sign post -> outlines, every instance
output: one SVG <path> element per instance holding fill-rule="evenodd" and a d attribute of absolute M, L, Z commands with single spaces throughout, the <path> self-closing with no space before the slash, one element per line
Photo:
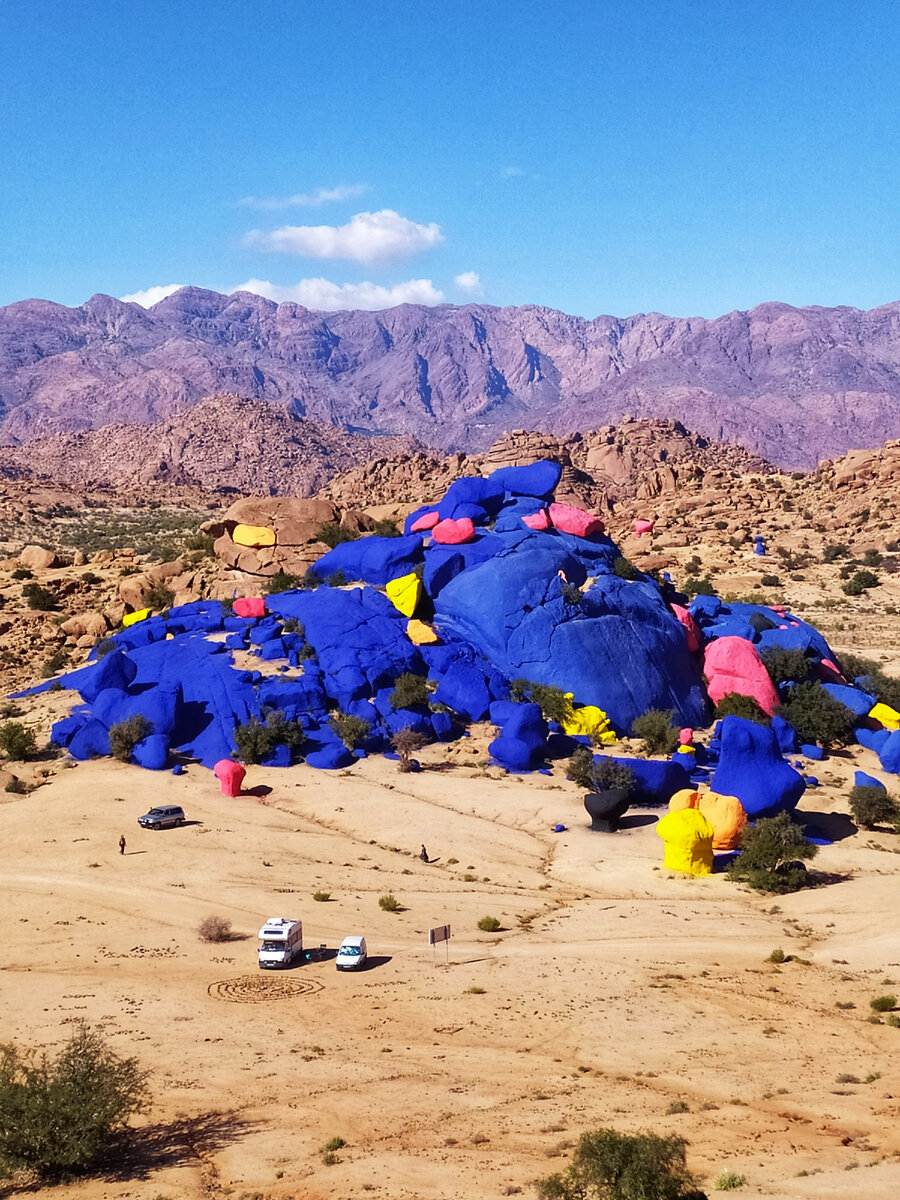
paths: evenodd
<path fill-rule="evenodd" d="M 434 948 L 436 944 L 442 941 L 446 943 L 446 965 L 449 965 L 449 942 L 451 934 L 450 925 L 448 924 L 430 929 L 428 933 L 428 944 Z M 434 950 L 433 952 L 433 965 L 434 963 Z"/>

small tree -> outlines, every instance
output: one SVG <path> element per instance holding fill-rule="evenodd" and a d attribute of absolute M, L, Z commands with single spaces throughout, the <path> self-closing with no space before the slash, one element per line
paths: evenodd
<path fill-rule="evenodd" d="M 783 703 L 776 711 L 794 727 L 802 743 L 817 743 L 826 748 L 835 745 L 845 745 L 851 741 L 856 718 L 852 711 L 829 694 L 819 682 L 799 683 L 788 692 Z"/>
<path fill-rule="evenodd" d="M 332 521 L 321 525 L 315 532 L 315 540 L 323 543 L 332 548 L 344 542 L 359 540 L 360 533 L 354 530 L 346 528 L 337 522 Z"/>
<path fill-rule="evenodd" d="M 210 915 L 200 921 L 198 928 L 198 935 L 201 941 L 208 943 L 221 943 L 231 941 L 233 936 L 232 929 L 232 923 L 230 919 L 217 915 Z"/>
<path fill-rule="evenodd" d="M 393 710 L 423 707 L 428 704 L 430 694 L 426 677 L 410 672 L 405 672 L 396 678 L 394 688 L 389 698 L 389 702 Z"/>
<path fill-rule="evenodd" d="M 7 1171 L 29 1169 L 46 1178 L 56 1178 L 91 1167 L 111 1141 L 113 1135 L 125 1127 L 130 1116 L 148 1107 L 147 1072 L 140 1069 L 135 1058 L 122 1058 L 97 1034 L 81 1023 L 55 1058 L 8 1044 L 0 1046 L 0 1163 Z"/>
<path fill-rule="evenodd" d="M 805 682 L 809 676 L 810 662 L 801 650 L 774 647 L 763 650 L 760 654 L 760 658 L 776 688 L 785 683 L 798 683 Z"/>
<path fill-rule="evenodd" d="M 58 611 L 59 607 L 58 599 L 55 593 L 42 585 L 35 583 L 28 583 L 23 588 L 23 596 L 26 600 L 30 609 L 40 611 L 51 612 Z"/>
<path fill-rule="evenodd" d="M 586 745 L 578 745 L 568 762 L 567 771 L 568 776 L 577 786 L 586 790 L 593 788 L 593 772 L 594 760 L 592 751 Z"/>
<path fill-rule="evenodd" d="M 643 739 L 643 750 L 649 754 L 672 754 L 679 743 L 679 730 L 673 723 L 675 710 L 650 709 L 634 720 L 631 731 L 633 736 Z"/>
<path fill-rule="evenodd" d="M 115 758 L 123 762 L 130 762 L 136 745 L 153 732 L 153 724 L 142 714 L 138 713 L 113 725 L 109 731 L 110 751 Z"/>
<path fill-rule="evenodd" d="M 771 725 L 771 720 L 755 698 L 734 692 L 730 692 L 723 695 L 715 706 L 714 715 L 716 719 L 721 719 L 727 716 L 732 715 L 747 719 L 761 725 L 767 726 Z"/>
<path fill-rule="evenodd" d="M 393 538 L 402 536 L 401 530 L 397 527 L 396 523 L 388 518 L 384 518 L 375 521 L 373 527 L 372 532 L 375 536 Z"/>
<path fill-rule="evenodd" d="M 344 712 L 338 712 L 328 720 L 329 727 L 338 735 L 348 751 L 352 751 L 369 735 L 371 728 L 371 723 L 366 720 Z"/>
<path fill-rule="evenodd" d="M 615 559 L 613 563 L 613 573 L 620 578 L 627 581 L 635 581 L 641 578 L 641 573 L 630 560 L 620 554 Z"/>
<path fill-rule="evenodd" d="M 636 782 L 635 772 L 629 767 L 608 756 L 601 756 L 594 762 L 591 773 L 591 789 L 597 791 L 619 791 L 631 794 L 634 789 Z"/>
<path fill-rule="evenodd" d="M 391 736 L 391 745 L 399 757 L 399 771 L 404 772 L 412 771 L 413 755 L 427 742 L 425 735 L 406 725 Z"/>
<path fill-rule="evenodd" d="M 705 1194 L 697 1190 L 695 1180 L 686 1167 L 686 1139 L 676 1136 L 664 1137 L 650 1133 L 628 1135 L 608 1128 L 581 1135 L 567 1172 L 551 1175 L 537 1183 L 540 1200 L 707 1200 Z"/>
<path fill-rule="evenodd" d="M 27 761 L 36 751 L 36 740 L 34 731 L 15 721 L 6 721 L 0 728 L 0 749 L 7 758 L 16 761 Z"/>
<path fill-rule="evenodd" d="M 742 835 L 741 852 L 728 869 L 728 877 L 735 881 L 744 882 L 754 889 L 779 893 L 793 892 L 808 885 L 810 879 L 803 861 L 813 859 L 818 853 L 818 846 L 808 841 L 786 813 L 782 812 L 773 818 L 760 818 L 755 827 L 747 826 Z"/>
<path fill-rule="evenodd" d="M 267 596 L 291 590 L 300 590 L 306 586 L 303 577 L 282 571 L 278 571 L 267 580 L 263 590 Z"/>
<path fill-rule="evenodd" d="M 161 612 L 170 608 L 174 600 L 174 593 L 162 583 L 156 583 L 143 594 L 143 601 L 145 606 L 156 612 Z"/>
<path fill-rule="evenodd" d="M 235 753 L 239 761 L 244 764 L 257 764 L 269 755 L 275 743 L 268 728 L 265 724 L 254 717 L 247 722 L 236 726 L 234 731 Z"/>
<path fill-rule="evenodd" d="M 864 829 L 873 829 L 880 824 L 894 825 L 900 815 L 900 809 L 897 804 L 885 789 L 870 785 L 855 785 L 849 793 L 849 805 L 854 821 Z"/>
<path fill-rule="evenodd" d="M 560 688 L 554 686 L 537 683 L 531 683 L 529 687 L 531 700 L 539 705 L 543 716 L 548 721 L 552 721 L 562 724 L 571 716 L 571 702 Z"/>

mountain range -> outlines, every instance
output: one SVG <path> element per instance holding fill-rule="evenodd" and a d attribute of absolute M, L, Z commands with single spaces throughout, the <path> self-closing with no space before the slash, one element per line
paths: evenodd
<path fill-rule="evenodd" d="M 188 286 L 148 309 L 98 294 L 76 309 L 43 300 L 24 300 L 0 309 L 0 442 L 9 445 L 111 425 L 151 425 L 177 417 L 211 394 L 226 392 L 278 404 L 296 416 L 359 435 L 404 435 L 445 450 L 480 451 L 510 428 L 539 429 L 559 436 L 615 423 L 623 416 L 672 418 L 716 441 L 734 442 L 787 469 L 810 469 L 819 460 L 900 436 L 900 302 L 869 310 L 767 304 L 714 319 L 666 317 L 655 313 L 588 320 L 537 306 L 403 306 L 383 311 L 313 312 L 293 303 L 278 304 L 245 291 L 227 295 Z"/>

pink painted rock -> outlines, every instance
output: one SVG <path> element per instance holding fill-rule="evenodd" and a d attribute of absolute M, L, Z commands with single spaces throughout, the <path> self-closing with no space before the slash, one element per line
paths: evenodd
<path fill-rule="evenodd" d="M 245 768 L 239 763 L 230 759 L 218 760 L 213 769 L 214 776 L 219 779 L 221 794 L 233 797 L 240 796 L 241 788 L 246 773 Z"/>
<path fill-rule="evenodd" d="M 438 513 L 436 510 L 426 513 L 419 517 L 410 527 L 410 533 L 421 532 L 433 529 L 438 523 L 440 519 Z"/>
<path fill-rule="evenodd" d="M 818 665 L 818 671 L 820 679 L 825 682 L 831 682 L 845 684 L 853 681 L 848 681 L 844 676 L 836 664 L 831 659 L 823 658 Z"/>
<path fill-rule="evenodd" d="M 727 693 L 734 692 L 754 698 L 765 712 L 771 716 L 779 702 L 779 696 L 754 645 L 742 637 L 726 636 L 717 639 L 707 645 L 704 658 L 704 672 L 708 680 L 707 689 L 711 700 L 716 703 Z"/>
<path fill-rule="evenodd" d="M 447 518 L 438 522 L 432 529 L 432 537 L 436 543 L 449 545 L 460 544 L 470 541 L 474 538 L 475 530 L 473 521 L 468 516 L 456 520 Z"/>
<path fill-rule="evenodd" d="M 265 600 L 261 597 L 253 597 L 249 598 L 240 598 L 233 601 L 233 610 L 235 614 L 240 617 L 245 617 L 262 618 L 265 614 Z"/>
<path fill-rule="evenodd" d="M 632 529 L 635 535 L 639 537 L 652 532 L 654 525 L 653 520 L 641 519 L 637 519 L 633 521 Z"/>
<path fill-rule="evenodd" d="M 684 727 L 679 731 L 679 743 L 683 746 L 691 745 L 693 740 L 694 732 L 692 728 Z"/>
<path fill-rule="evenodd" d="M 546 509 L 541 509 L 539 512 L 521 517 L 524 524 L 529 528 L 536 531 L 545 531 L 549 529 L 551 524 L 549 515 Z"/>
<path fill-rule="evenodd" d="M 550 518 L 555 528 L 561 531 L 585 538 L 605 532 L 603 522 L 596 516 L 581 509 L 564 503 L 552 502 L 549 507 Z"/>
<path fill-rule="evenodd" d="M 682 606 L 673 603 L 670 607 L 685 630 L 688 647 L 691 652 L 696 652 L 700 650 L 703 640 L 701 631 L 695 620 L 688 610 Z"/>

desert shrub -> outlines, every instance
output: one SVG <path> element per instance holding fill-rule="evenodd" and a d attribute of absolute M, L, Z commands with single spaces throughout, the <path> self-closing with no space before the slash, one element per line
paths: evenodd
<path fill-rule="evenodd" d="M 842 591 L 849 596 L 855 596 L 860 595 L 868 589 L 877 586 L 880 582 L 877 576 L 873 572 L 866 570 L 861 570 L 855 572 L 842 586 Z"/>
<path fill-rule="evenodd" d="M 873 998 L 870 1002 L 870 1008 L 876 1012 L 889 1012 L 896 1008 L 898 998 L 894 995 L 888 994 Z"/>
<path fill-rule="evenodd" d="M 302 725 L 297 721 L 288 719 L 282 709 L 265 709 L 263 714 L 265 718 L 265 722 L 271 738 L 272 747 L 282 744 L 288 746 L 292 752 L 301 752 L 305 743 L 305 733 Z"/>
<path fill-rule="evenodd" d="M 41 669 L 41 674 L 43 678 L 51 678 L 59 671 L 63 669 L 68 663 L 68 656 L 64 650 L 59 649 L 44 662 Z"/>
<path fill-rule="evenodd" d="M 402 536 L 402 532 L 397 526 L 395 522 L 387 518 L 375 520 L 372 532 L 375 536 L 392 538 Z"/>
<path fill-rule="evenodd" d="M 58 611 L 59 607 L 58 599 L 54 592 L 36 583 L 28 583 L 23 588 L 23 596 L 31 610 L 50 612 Z"/>
<path fill-rule="evenodd" d="M 730 692 L 723 695 L 715 706 L 714 715 L 716 719 L 721 719 L 727 716 L 732 715 L 753 721 L 761 725 L 768 726 L 772 723 L 769 717 L 761 707 L 755 698 L 734 692 Z"/>
<path fill-rule="evenodd" d="M 684 579 L 682 586 L 683 592 L 689 596 L 702 595 L 706 595 L 713 596 L 717 595 L 716 589 L 708 575 L 703 577 L 689 576 Z"/>
<path fill-rule="evenodd" d="M 716 1190 L 733 1190 L 741 1187 L 745 1185 L 747 1181 L 746 1176 L 732 1171 L 724 1171 L 715 1179 L 714 1186 Z"/>
<path fill-rule="evenodd" d="M 608 756 L 600 756 L 594 763 L 591 770 L 591 789 L 597 791 L 617 790 L 630 792 L 634 789 L 636 778 L 634 771 L 629 767 Z"/>
<path fill-rule="evenodd" d="M 315 902 L 328 902 L 331 898 L 331 893 L 326 891 L 316 891 L 312 897 Z"/>
<path fill-rule="evenodd" d="M 346 1144 L 345 1140 L 342 1137 L 338 1136 L 330 1139 L 323 1147 L 323 1152 L 333 1152 L 343 1148 Z"/>
<path fill-rule="evenodd" d="M 154 611 L 159 612 L 169 609 L 173 603 L 174 595 L 171 590 L 161 583 L 157 583 L 143 594 L 143 599 L 144 605 Z"/>
<path fill-rule="evenodd" d="M 884 789 L 869 785 L 855 785 L 849 793 L 849 807 L 854 820 L 858 825 L 866 829 L 872 829 L 881 823 L 892 824 L 900 817 L 900 807 Z"/>
<path fill-rule="evenodd" d="M 486 916 L 478 919 L 477 926 L 480 931 L 487 932 L 497 932 L 501 930 L 502 926 L 498 918 L 491 916 Z"/>
<path fill-rule="evenodd" d="M 292 590 L 299 590 L 305 588 L 304 577 L 282 571 L 278 571 L 267 580 L 263 589 L 266 596 Z"/>
<path fill-rule="evenodd" d="M 548 721 L 554 721 L 560 724 L 564 723 L 569 712 L 570 702 L 563 691 L 555 686 L 536 683 L 531 683 L 529 687 L 531 701 L 538 704 L 544 718 Z"/>
<path fill-rule="evenodd" d="M 234 731 L 235 753 L 239 761 L 244 764 L 257 764 L 270 754 L 275 744 L 270 731 L 265 723 L 255 718 L 251 718 L 248 722 L 236 726 Z"/>
<path fill-rule="evenodd" d="M 586 745 L 579 745 L 575 750 L 569 760 L 567 767 L 567 773 L 570 779 L 583 789 L 591 789 L 593 785 L 593 772 L 594 760 L 592 751 Z"/>
<path fill-rule="evenodd" d="M 317 529 L 314 536 L 315 540 L 333 548 L 342 543 L 358 540 L 360 536 L 359 532 L 344 527 L 338 523 L 332 521 L 324 524 Z"/>
<path fill-rule="evenodd" d="M 825 563 L 832 563 L 843 557 L 847 557 L 849 550 L 846 544 L 842 543 L 829 543 L 823 548 L 822 561 Z"/>
<path fill-rule="evenodd" d="M 881 566 L 883 560 L 880 552 L 877 549 L 871 548 L 865 551 L 862 557 L 862 561 L 865 566 L 876 568 Z"/>
<path fill-rule="evenodd" d="M 714 524 L 714 529 L 721 531 L 727 529 L 728 521 L 720 519 L 715 521 Z"/>
<path fill-rule="evenodd" d="M 327 585 L 333 588 L 337 588 L 345 586 L 348 582 L 348 580 L 345 574 L 342 570 L 338 570 L 329 575 L 326 581 Z"/>
<path fill-rule="evenodd" d="M 518 678 L 511 681 L 510 686 L 510 697 L 513 702 L 520 703 L 527 701 L 530 684 L 528 680 L 523 678 Z"/>
<path fill-rule="evenodd" d="M 210 915 L 201 920 L 198 926 L 198 935 L 201 941 L 208 943 L 221 943 L 230 941 L 232 937 L 232 923 L 230 919 L 217 915 Z"/>
<path fill-rule="evenodd" d="M 123 762 L 130 762 L 135 747 L 139 742 L 152 733 L 153 725 L 143 714 L 138 713 L 113 725 L 109 731 L 110 749 L 113 757 Z"/>
<path fill-rule="evenodd" d="M 198 531 L 185 537 L 183 543 L 184 550 L 188 552 L 196 552 L 208 557 L 213 555 L 214 551 L 214 539 L 210 534 Z"/>
<path fill-rule="evenodd" d="M 9 721 L 0 726 L 0 749 L 7 758 L 16 761 L 24 761 L 31 757 L 36 751 L 36 740 L 34 731 L 15 721 Z"/>
<path fill-rule="evenodd" d="M 124 1129 L 130 1116 L 148 1107 L 147 1072 L 140 1069 L 136 1059 L 119 1057 L 99 1034 L 80 1024 L 56 1056 L 20 1049 L 10 1043 L 0 1047 L 0 1164 L 7 1171 L 28 1169 L 45 1178 L 56 1178 L 87 1169 L 95 1163 L 114 1135 Z"/>
<path fill-rule="evenodd" d="M 620 554 L 615 559 L 613 563 L 613 571 L 616 576 L 628 581 L 634 581 L 641 578 L 641 573 L 630 560 Z"/>
<path fill-rule="evenodd" d="M 863 689 L 875 695 L 877 700 L 900 711 L 900 680 L 886 674 L 880 664 L 851 653 L 841 654 L 840 664 L 843 674 L 852 682 L 857 679 Z"/>
<path fill-rule="evenodd" d="M 580 588 L 573 583 L 566 582 L 562 584 L 562 597 L 567 604 L 573 605 L 580 604 L 583 599 L 583 594 Z"/>
<path fill-rule="evenodd" d="M 33 572 L 29 569 L 24 567 L 20 567 L 13 570 L 11 574 L 12 580 L 21 581 L 33 579 Z"/>
<path fill-rule="evenodd" d="M 759 586 L 776 588 L 781 587 L 781 581 L 779 576 L 772 574 L 766 574 L 761 577 Z"/>
<path fill-rule="evenodd" d="M 330 718 L 328 723 L 330 728 L 334 731 L 349 751 L 354 750 L 367 737 L 371 730 L 371 723 L 366 720 L 344 712 L 339 711 Z"/>
<path fill-rule="evenodd" d="M 427 706 L 430 694 L 426 677 L 409 672 L 405 672 L 396 678 L 394 688 L 390 694 L 389 701 L 392 709 L 407 709 Z"/>
<path fill-rule="evenodd" d="M 576 1146 L 571 1164 L 565 1173 L 556 1173 L 537 1182 L 538 1195 L 543 1200 L 706 1200 L 705 1194 L 697 1190 L 695 1178 L 687 1171 L 685 1151 L 688 1144 L 684 1138 L 673 1136 L 665 1137 L 649 1133 L 623 1134 L 611 1129 L 602 1129 L 581 1135 Z"/>
<path fill-rule="evenodd" d="M 94 572 L 88 571 L 80 577 L 82 582 L 89 587 L 97 586 L 103 583 L 103 579 Z"/>
<path fill-rule="evenodd" d="M 817 743 L 825 747 L 847 744 L 852 739 L 855 717 L 851 710 L 830 695 L 819 682 L 803 682 L 790 689 L 776 711 L 795 728 L 801 743 Z"/>
<path fill-rule="evenodd" d="M 413 765 L 413 755 L 427 742 L 425 735 L 407 726 L 395 732 L 391 737 L 391 745 L 399 757 L 398 769 L 402 772 L 409 772 Z"/>
<path fill-rule="evenodd" d="M 776 688 L 787 682 L 798 683 L 806 681 L 809 674 L 809 661 L 801 650 L 772 647 L 763 650 L 760 654 L 760 658 Z"/>
<path fill-rule="evenodd" d="M 687 560 L 684 566 L 685 573 L 690 576 L 697 576 L 702 568 L 702 562 L 699 556 L 694 555 Z"/>
<path fill-rule="evenodd" d="M 381 896 L 378 902 L 380 908 L 384 911 L 394 913 L 402 911 L 402 906 L 393 894 L 389 893 Z"/>
<path fill-rule="evenodd" d="M 679 729 L 673 723 L 675 710 L 650 709 L 634 720 L 631 729 L 632 735 L 642 739 L 644 751 L 649 754 L 671 754 L 679 744 Z"/>
<path fill-rule="evenodd" d="M 103 658 L 108 654 L 118 649 L 118 644 L 115 638 L 110 637 L 102 639 L 94 646 L 95 657 L 98 661 Z"/>
<path fill-rule="evenodd" d="M 31 790 L 25 781 L 18 778 L 13 778 L 7 784 L 4 789 L 5 793 L 21 795 L 27 794 Z"/>
<path fill-rule="evenodd" d="M 757 890 L 784 893 L 796 891 L 810 884 L 804 861 L 815 858 L 819 848 L 805 838 L 800 827 L 794 824 L 785 812 L 771 818 L 760 818 L 755 825 L 746 827 L 742 836 L 740 854 L 732 862 L 727 871 L 729 879 L 745 883 Z"/>
<path fill-rule="evenodd" d="M 283 633 L 296 633 L 301 637 L 305 637 L 305 628 L 301 622 L 296 618 L 291 617 L 283 621 L 282 628 Z"/>

